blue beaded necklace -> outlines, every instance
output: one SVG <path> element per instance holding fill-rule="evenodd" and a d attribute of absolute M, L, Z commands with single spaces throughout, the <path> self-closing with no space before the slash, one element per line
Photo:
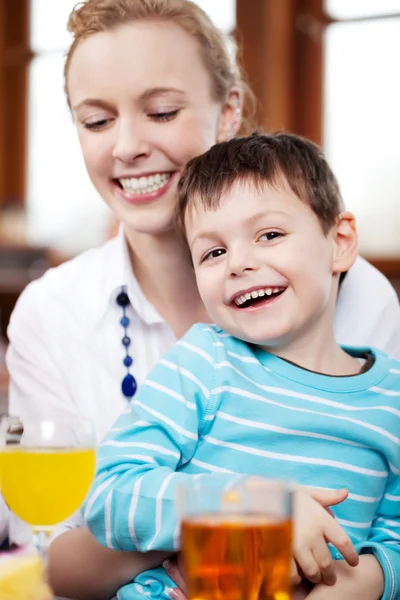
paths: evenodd
<path fill-rule="evenodd" d="M 130 373 L 130 369 L 133 363 L 133 359 L 129 353 L 129 348 L 131 343 L 131 339 L 128 335 L 128 329 L 130 322 L 130 320 L 126 314 L 126 309 L 130 302 L 129 298 L 126 292 L 126 287 L 122 285 L 121 290 L 116 299 L 117 304 L 122 308 L 123 317 L 119 320 L 122 327 L 123 327 L 124 333 L 122 340 L 122 344 L 125 349 L 125 356 L 123 360 L 123 365 L 127 368 L 127 373 L 123 379 L 121 385 L 121 390 L 125 397 L 129 400 L 133 397 L 137 389 L 137 383 L 135 377 Z"/>

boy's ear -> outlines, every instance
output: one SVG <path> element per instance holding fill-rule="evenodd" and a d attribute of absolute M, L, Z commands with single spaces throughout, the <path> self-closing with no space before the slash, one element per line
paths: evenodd
<path fill-rule="evenodd" d="M 333 229 L 334 243 L 333 273 L 340 273 L 348 271 L 354 263 L 357 258 L 359 249 L 358 244 L 358 237 L 356 227 L 355 218 L 353 214 L 347 211 L 338 214 L 337 221 Z"/>

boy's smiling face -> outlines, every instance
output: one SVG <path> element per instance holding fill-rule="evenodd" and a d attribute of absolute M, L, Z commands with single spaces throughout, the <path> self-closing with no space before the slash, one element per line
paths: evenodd
<path fill-rule="evenodd" d="M 257 187 L 251 182 L 236 181 L 222 196 L 218 209 L 205 209 L 199 204 L 188 209 L 185 218 L 185 225 L 200 294 L 211 319 L 229 333 L 243 340 L 273 349 L 285 348 L 298 341 L 308 341 L 325 334 L 332 336 L 334 311 L 339 272 L 349 269 L 357 254 L 345 251 L 339 234 L 340 226 L 335 225 L 325 236 L 321 224 L 309 205 L 298 198 L 284 181 L 275 187 L 267 184 Z"/>

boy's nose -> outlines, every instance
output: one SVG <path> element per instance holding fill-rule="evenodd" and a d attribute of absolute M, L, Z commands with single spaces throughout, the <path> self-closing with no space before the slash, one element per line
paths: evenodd
<path fill-rule="evenodd" d="M 246 272 L 252 271 L 256 270 L 257 267 L 255 259 L 249 256 L 244 256 L 246 255 L 242 254 L 235 257 L 231 256 L 228 267 L 230 276 L 233 277 L 239 276 Z"/>

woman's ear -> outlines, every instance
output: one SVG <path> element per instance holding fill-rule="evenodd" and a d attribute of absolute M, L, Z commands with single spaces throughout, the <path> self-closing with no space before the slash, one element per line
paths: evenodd
<path fill-rule="evenodd" d="M 217 133 L 217 143 L 227 141 L 235 136 L 240 128 L 242 120 L 242 105 L 240 92 L 237 87 L 232 87 L 229 92 L 225 101 L 221 108 L 221 110 L 218 122 Z"/>
<path fill-rule="evenodd" d="M 357 259 L 359 249 L 358 244 L 358 237 L 356 227 L 355 218 L 353 214 L 347 211 L 343 211 L 337 218 L 337 221 L 333 229 L 334 252 L 333 263 L 333 273 L 340 273 L 348 271 Z"/>

